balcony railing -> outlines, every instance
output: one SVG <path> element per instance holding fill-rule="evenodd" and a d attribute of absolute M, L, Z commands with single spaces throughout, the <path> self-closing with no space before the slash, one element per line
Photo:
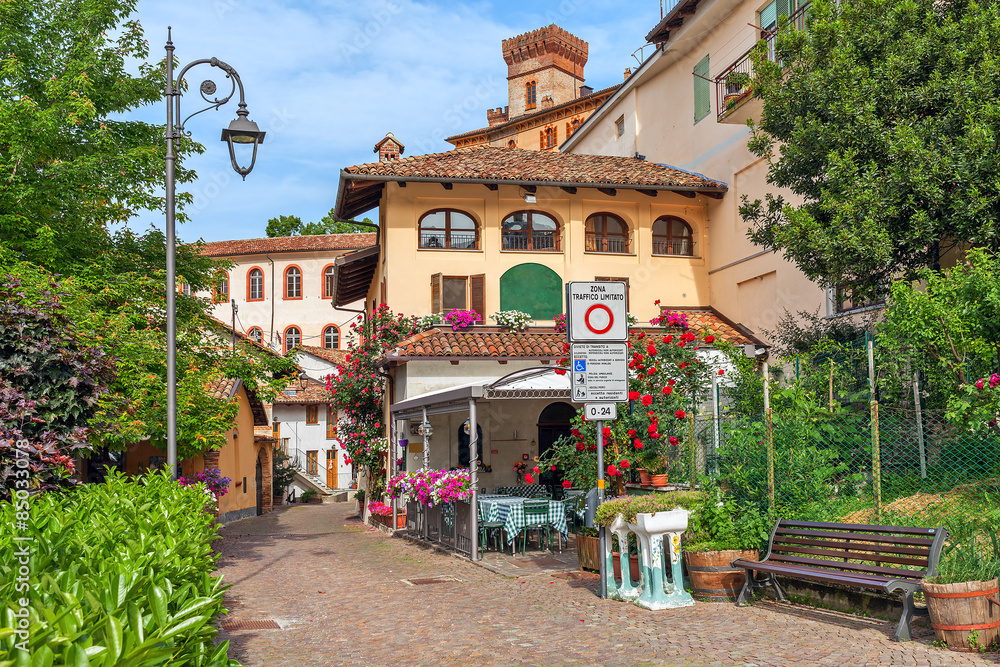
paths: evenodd
<path fill-rule="evenodd" d="M 678 239 L 672 240 L 654 239 L 653 244 L 652 251 L 654 255 L 693 256 L 694 256 L 694 242 L 690 239 Z"/>
<path fill-rule="evenodd" d="M 585 241 L 586 243 L 586 251 L 591 252 L 618 253 L 629 253 L 629 237 L 612 236 L 604 237 L 601 235 L 587 232 Z"/>
<path fill-rule="evenodd" d="M 717 97 L 717 117 L 720 121 L 726 114 L 753 94 L 753 82 L 756 76 L 751 55 L 758 48 L 759 40 L 715 78 Z M 781 29 L 804 30 L 809 3 L 807 2 L 790 15 L 787 22 L 781 25 Z M 775 43 L 779 27 L 765 33 L 761 40 L 766 43 L 767 59 L 773 62 L 775 58 Z"/>
<path fill-rule="evenodd" d="M 537 231 L 530 234 L 526 231 L 519 231 L 505 230 L 502 234 L 503 250 L 544 251 L 560 251 L 560 238 L 558 232 L 548 231 Z"/>
<path fill-rule="evenodd" d="M 477 249 L 477 234 L 474 232 L 457 232 L 453 231 L 450 233 L 450 249 Z M 449 247 L 446 244 L 446 234 L 443 230 L 439 232 L 420 232 L 420 247 L 425 249 L 429 248 L 436 249 Z"/>

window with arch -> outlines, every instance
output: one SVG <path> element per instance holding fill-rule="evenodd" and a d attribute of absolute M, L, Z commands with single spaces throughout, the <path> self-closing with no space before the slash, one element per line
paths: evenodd
<path fill-rule="evenodd" d="M 255 326 L 250 328 L 247 332 L 247 337 L 258 344 L 262 343 L 263 332 L 261 328 Z"/>
<path fill-rule="evenodd" d="M 286 353 L 301 344 L 301 330 L 295 326 L 288 326 L 285 330 L 283 345 L 283 351 Z"/>
<path fill-rule="evenodd" d="M 558 223 L 547 214 L 537 211 L 521 211 L 512 214 L 505 218 L 502 224 L 502 246 L 504 250 L 543 251 L 560 251 L 560 235 Z"/>
<path fill-rule="evenodd" d="M 298 267 L 293 265 L 285 269 L 285 288 L 284 299 L 298 299 L 302 298 L 302 276 L 301 271 Z"/>
<path fill-rule="evenodd" d="M 509 139 L 507 143 L 507 147 L 508 149 L 512 149 L 516 148 L 516 140 L 514 139 Z"/>
<path fill-rule="evenodd" d="M 334 289 L 334 278 L 335 268 L 332 263 L 324 268 L 323 273 L 323 290 L 324 298 L 332 298 Z"/>
<path fill-rule="evenodd" d="M 264 278 L 262 270 L 255 267 L 248 272 L 247 297 L 247 301 L 260 301 L 264 299 Z"/>
<path fill-rule="evenodd" d="M 537 81 L 530 81 L 526 83 L 525 96 L 525 109 L 533 109 L 536 107 L 537 97 Z"/>
<path fill-rule="evenodd" d="M 339 349 L 340 335 L 340 329 L 335 325 L 329 325 L 324 329 L 323 338 L 323 344 L 326 349 Z"/>
<path fill-rule="evenodd" d="M 543 150 L 554 148 L 557 144 L 557 132 L 556 128 L 550 126 L 541 131 L 540 132 L 540 148 Z"/>
<path fill-rule="evenodd" d="M 652 229 L 653 247 L 653 255 L 671 255 L 694 256 L 694 238 L 690 225 L 679 217 L 673 216 L 662 216 L 653 223 Z"/>
<path fill-rule="evenodd" d="M 419 247 L 425 249 L 446 249 L 479 250 L 477 224 L 469 215 L 459 210 L 447 209 L 441 209 L 429 212 L 422 216 L 419 222 Z"/>
<path fill-rule="evenodd" d="M 586 222 L 585 246 L 586 251 L 593 252 L 618 253 L 629 253 L 629 229 L 627 224 L 618 216 L 608 213 L 599 213 L 590 216 Z"/>
<path fill-rule="evenodd" d="M 571 136 L 579 128 L 581 124 L 581 119 L 577 118 L 570 123 L 566 123 L 566 134 L 567 138 Z"/>
<path fill-rule="evenodd" d="M 216 280 L 212 287 L 212 299 L 213 303 L 224 303 L 228 302 L 230 298 L 229 279 L 228 273 L 222 272 L 216 276 Z"/>

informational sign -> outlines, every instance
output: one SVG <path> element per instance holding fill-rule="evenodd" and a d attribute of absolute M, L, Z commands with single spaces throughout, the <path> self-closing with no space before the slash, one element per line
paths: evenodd
<path fill-rule="evenodd" d="M 584 407 L 584 412 L 585 416 L 588 421 L 609 421 L 617 419 L 617 403 L 586 403 Z"/>
<path fill-rule="evenodd" d="M 627 346 L 623 343 L 575 343 L 571 346 L 572 390 L 572 401 L 585 403 L 592 402 L 616 403 L 627 400 L 628 388 L 627 361 Z"/>
<path fill-rule="evenodd" d="M 566 283 L 567 321 L 567 332 L 570 343 L 587 342 L 627 342 L 628 330 L 626 300 L 626 286 L 624 282 L 604 281 L 582 282 L 577 281 Z"/>

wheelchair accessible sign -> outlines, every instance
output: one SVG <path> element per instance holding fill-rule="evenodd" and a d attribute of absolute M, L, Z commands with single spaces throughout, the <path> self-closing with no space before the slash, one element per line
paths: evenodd
<path fill-rule="evenodd" d="M 613 403 L 627 400 L 627 336 L 626 287 L 624 282 L 596 281 L 592 282 L 571 282 L 566 284 L 568 337 L 571 344 L 572 398 L 573 402 L 590 402 Z"/>

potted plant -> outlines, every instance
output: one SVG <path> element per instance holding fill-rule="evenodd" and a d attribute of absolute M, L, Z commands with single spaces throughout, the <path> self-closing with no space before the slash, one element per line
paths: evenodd
<path fill-rule="evenodd" d="M 322 498 L 316 490 L 312 489 L 308 489 L 302 493 L 300 497 L 300 502 L 304 503 L 308 503 L 317 504 L 322 502 Z"/>
<path fill-rule="evenodd" d="M 668 474 L 667 476 L 668 463 L 666 459 L 662 458 L 658 458 L 647 463 L 647 469 L 650 479 L 650 484 L 655 487 L 665 487 L 668 483 Z"/>
<path fill-rule="evenodd" d="M 689 530 L 684 537 L 684 557 L 694 597 L 708 601 L 734 601 L 745 581 L 745 569 L 731 567 L 731 562 L 737 558 L 759 560 L 759 547 L 768 540 L 771 523 L 758 507 L 750 503 L 737 503 L 732 497 L 725 494 L 714 480 L 704 477 L 701 481 L 704 493 L 703 500 L 690 517 Z"/>
<path fill-rule="evenodd" d="M 982 651 L 1000 644 L 1000 598 L 997 578 L 1000 573 L 1000 540 L 995 532 L 989 534 L 989 544 L 977 543 L 973 537 L 972 544 L 957 542 L 947 549 L 939 563 L 938 572 L 924 579 L 922 585 L 932 626 L 937 640 L 946 643 L 950 649 L 960 651 L 977 650 Z"/>

